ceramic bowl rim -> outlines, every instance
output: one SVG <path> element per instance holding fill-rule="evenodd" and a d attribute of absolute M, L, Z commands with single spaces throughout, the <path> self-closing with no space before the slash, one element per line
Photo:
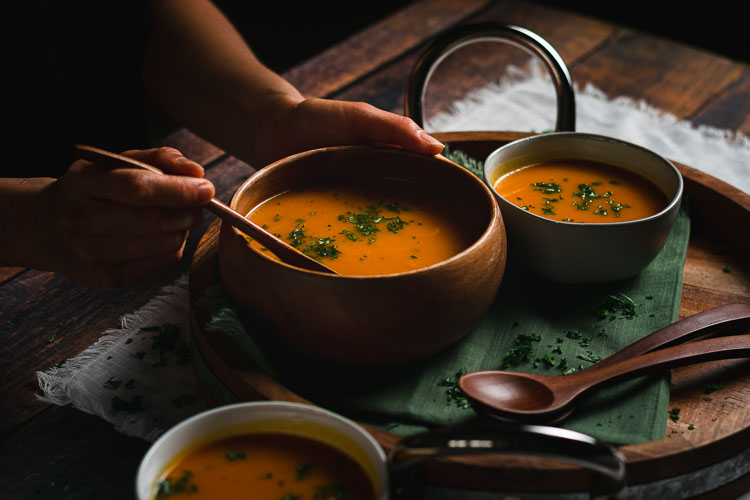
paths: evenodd
<path fill-rule="evenodd" d="M 142 482 L 149 481 L 149 490 L 157 478 L 147 478 L 145 469 L 148 463 L 158 451 L 162 447 L 183 429 L 201 420 L 210 419 L 220 414 L 247 411 L 252 412 L 254 408 L 283 409 L 292 410 L 291 416 L 298 414 L 313 414 L 328 419 L 331 428 L 339 430 L 341 426 L 350 429 L 362 438 L 377 456 L 379 462 L 372 465 L 377 469 L 382 466 L 382 471 L 384 475 L 382 479 L 383 490 L 379 498 L 385 498 L 389 485 L 387 462 L 387 456 L 380 445 L 371 434 L 358 424 L 344 416 L 324 408 L 302 403 L 279 401 L 246 401 L 219 406 L 203 411 L 185 419 L 174 425 L 153 442 L 142 458 L 137 469 L 135 484 L 136 500 L 149 500 L 149 496 L 144 499 L 140 496 Z M 186 443 L 182 448 L 188 447 L 191 443 Z M 215 428 L 220 429 L 221 425 Z"/>
<path fill-rule="evenodd" d="M 604 135 L 582 132 L 550 132 L 526 137 L 512 141 L 492 151 L 486 158 L 483 169 L 483 179 L 486 185 L 491 189 L 492 193 L 519 212 L 532 216 L 545 223 L 551 223 L 576 227 L 586 227 L 590 228 L 597 227 L 620 227 L 643 224 L 655 219 L 663 217 L 674 210 L 676 206 L 680 204 L 683 196 L 684 186 L 684 180 L 678 169 L 671 161 L 659 154 L 645 147 L 619 139 Z M 512 148 L 518 147 L 526 143 L 550 140 L 545 138 L 563 138 L 567 136 L 575 140 L 591 140 L 609 142 L 620 147 L 631 148 L 654 158 L 668 169 L 670 173 L 674 175 L 677 181 L 677 188 L 675 193 L 664 208 L 660 211 L 649 216 L 629 221 L 611 222 L 574 222 L 550 219 L 522 209 L 498 193 L 494 186 L 490 181 L 489 174 L 491 160 L 502 152 Z M 575 153 L 570 156 L 575 157 Z"/>
<path fill-rule="evenodd" d="M 349 275 L 333 274 L 300 268 L 271 258 L 254 250 L 248 246 L 248 249 L 277 265 L 281 266 L 289 271 L 321 276 L 328 279 L 363 280 L 384 279 L 414 275 L 431 271 L 447 266 L 462 258 L 473 251 L 491 237 L 491 231 L 495 225 L 499 224 L 504 233 L 504 223 L 500 209 L 493 190 L 489 188 L 482 178 L 478 177 L 463 167 L 441 155 L 425 155 L 395 147 L 358 145 L 347 145 L 318 148 L 297 153 L 278 160 L 256 171 L 237 188 L 230 201 L 230 207 L 234 209 L 242 194 L 250 188 L 251 184 L 263 176 L 283 167 L 286 163 L 294 161 L 300 157 L 310 155 L 325 154 L 335 151 L 357 150 L 388 151 L 397 154 L 417 155 L 448 164 L 452 168 L 462 171 L 464 175 L 468 175 L 467 179 L 473 178 L 486 196 L 491 208 L 489 215 L 489 220 L 481 235 L 470 245 L 460 252 L 444 260 L 431 265 L 411 270 L 394 273 L 371 275 Z M 241 232 L 232 225 L 231 229 L 234 235 L 241 237 Z"/>

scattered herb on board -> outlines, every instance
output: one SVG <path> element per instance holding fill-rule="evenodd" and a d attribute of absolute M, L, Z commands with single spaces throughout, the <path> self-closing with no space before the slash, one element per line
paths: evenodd
<path fill-rule="evenodd" d="M 447 144 L 442 153 L 443 156 L 466 169 L 478 177 L 483 178 L 484 172 L 484 167 L 483 162 L 481 162 L 468 155 L 462 151 L 458 150 L 451 150 Z"/>
<path fill-rule="evenodd" d="M 695 428 L 696 427 L 692 424 L 689 424 L 688 426 L 688 430 L 694 430 Z"/>
<path fill-rule="evenodd" d="M 515 338 L 514 345 L 507 352 L 504 361 L 504 370 L 521 363 L 533 359 L 535 351 L 534 347 L 534 343 L 538 343 L 541 339 L 540 335 L 528 334 L 520 334 Z"/>
<path fill-rule="evenodd" d="M 111 411 L 114 413 L 119 413 L 123 412 L 132 413 L 136 413 L 144 411 L 142 404 L 142 396 L 135 396 L 130 400 L 126 400 L 116 395 L 111 399 Z"/>
<path fill-rule="evenodd" d="M 196 485 L 192 483 L 193 472 L 185 470 L 179 478 L 171 479 L 167 478 L 158 482 L 156 486 L 156 499 L 162 499 L 167 498 L 180 493 L 195 493 L 198 489 Z"/>
<path fill-rule="evenodd" d="M 619 318 L 632 319 L 637 315 L 637 305 L 631 298 L 619 291 L 616 295 L 608 295 L 597 307 L 594 312 L 599 319 L 608 319 L 611 321 Z"/>
<path fill-rule="evenodd" d="M 114 379 L 114 377 L 110 377 L 103 385 L 103 387 L 110 389 L 118 389 L 122 382 L 123 381 Z"/>
<path fill-rule="evenodd" d="M 723 388 L 723 385 L 719 384 L 707 384 L 705 388 L 705 394 L 710 394 L 714 392 Z"/>
<path fill-rule="evenodd" d="M 731 273 L 731 269 L 730 268 L 725 266 L 725 267 L 722 268 L 722 271 L 725 273 L 729 274 Z"/>
<path fill-rule="evenodd" d="M 189 365 L 192 361 L 192 356 L 189 345 L 183 341 L 179 327 L 170 323 L 166 323 L 160 326 L 154 326 L 144 327 L 139 330 L 139 333 L 156 333 L 151 339 L 152 341 L 151 351 L 157 353 L 159 359 L 152 365 L 156 367 L 166 366 L 167 360 L 173 357 L 178 364 L 183 365 Z M 133 354 L 140 359 L 146 358 L 146 352 L 140 351 Z"/>
<path fill-rule="evenodd" d="M 680 419 L 679 414 L 681 409 L 677 407 L 671 409 L 668 415 L 671 420 L 675 422 L 676 422 Z"/>
<path fill-rule="evenodd" d="M 471 407 L 469 400 L 458 385 L 458 381 L 461 376 L 466 373 L 465 370 L 458 370 L 453 377 L 447 377 L 436 384 L 440 387 L 446 387 L 446 404 L 449 406 L 454 405 L 459 408 L 463 409 L 467 409 Z"/>

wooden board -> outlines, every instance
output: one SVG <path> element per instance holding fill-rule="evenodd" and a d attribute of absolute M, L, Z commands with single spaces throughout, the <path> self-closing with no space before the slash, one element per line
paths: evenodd
<path fill-rule="evenodd" d="M 750 411 L 745 410 L 750 401 L 750 360 L 732 360 L 699 364 L 674 371 L 670 408 L 680 408 L 679 421 L 668 420 L 665 438 L 620 448 L 627 461 L 629 485 L 654 491 L 670 487 L 669 481 L 679 482 L 683 493 L 701 494 L 712 487 L 712 498 L 721 498 L 721 491 L 729 498 L 750 488 L 750 474 L 733 462 L 750 463 Z M 682 318 L 719 305 L 737 302 L 750 304 L 750 264 L 746 257 L 750 248 L 750 196 L 717 179 L 687 166 L 676 163 L 685 180 L 685 194 L 690 200 L 692 229 L 684 272 L 684 284 L 680 312 Z M 207 230 L 197 248 L 192 265 L 190 286 L 191 318 L 194 340 L 205 364 L 224 388 L 238 400 L 273 400 L 307 402 L 255 368 L 228 338 L 203 333 L 201 326 L 207 321 L 207 312 L 196 305 L 196 301 L 218 278 L 216 252 L 218 244 L 218 223 Z M 497 491 L 577 491 L 595 479 L 581 469 L 549 460 L 508 457 L 478 459 L 446 460 L 427 468 L 426 473 L 429 481 L 446 486 Z M 496 147 L 528 134 L 495 132 L 436 133 L 439 139 L 477 158 L 483 158 Z M 384 431 L 367 428 L 387 451 L 401 438 Z M 705 394 L 708 383 L 723 386 L 709 395 Z M 720 474 L 725 469 L 736 474 Z"/>

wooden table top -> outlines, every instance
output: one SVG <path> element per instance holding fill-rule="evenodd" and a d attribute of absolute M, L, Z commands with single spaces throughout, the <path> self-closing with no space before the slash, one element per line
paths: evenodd
<path fill-rule="evenodd" d="M 652 106 L 696 124 L 750 133 L 750 67 L 745 63 L 590 18 L 518 0 L 492 2 L 485 0 L 426 0 L 407 7 L 283 74 L 305 94 L 336 99 L 365 101 L 383 109 L 403 113 L 403 92 L 412 66 L 430 38 L 448 28 L 471 22 L 494 21 L 524 26 L 542 36 L 560 52 L 578 86 L 590 82 L 611 97 L 623 95 L 645 100 Z M 186 269 L 197 240 L 214 217 L 205 217 L 204 226 L 190 237 L 184 263 L 137 287 L 121 292 L 90 291 L 56 274 L 17 268 L 0 268 L 0 362 L 5 380 L 0 389 L 3 408 L 0 419 L 0 490 L 4 498 L 90 498 L 95 494 L 108 498 L 132 498 L 135 471 L 149 443 L 120 435 L 105 421 L 68 407 L 56 407 L 36 400 L 39 389 L 35 374 L 74 356 L 92 344 L 104 330 L 117 326 L 120 317 L 139 308 Z M 236 187 L 252 169 L 185 130 L 179 130 L 164 141 L 207 167 L 207 175 L 217 186 L 217 197 L 227 202 Z M 508 61 L 502 55 L 495 61 L 477 53 L 462 61 L 473 69 L 460 68 L 463 83 L 443 86 L 432 104 L 436 110 L 492 76 L 491 71 Z M 693 304 L 684 299 L 681 317 L 706 308 L 706 304 Z"/>

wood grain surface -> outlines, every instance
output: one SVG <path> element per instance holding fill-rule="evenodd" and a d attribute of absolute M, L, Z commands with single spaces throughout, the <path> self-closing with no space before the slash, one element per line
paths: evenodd
<path fill-rule="evenodd" d="M 637 98 L 696 125 L 705 125 L 750 134 L 750 65 L 577 14 L 518 0 L 496 1 L 424 0 L 413 4 L 285 73 L 304 94 L 365 102 L 400 114 L 403 109 L 403 94 L 410 69 L 432 35 L 459 24 L 486 20 L 523 25 L 548 40 L 562 54 L 578 86 L 591 82 L 610 96 L 624 95 Z M 105 329 L 117 326 L 119 318 L 147 302 L 161 287 L 186 270 L 199 239 L 213 219 L 207 216 L 201 228 L 191 235 L 183 264 L 129 290 L 118 292 L 92 292 L 54 273 L 12 268 L 0 268 L 0 361 L 5 377 L 0 396 L 5 403 L 0 423 L 0 490 L 6 498 L 88 498 L 103 493 L 109 498 L 131 498 L 135 468 L 146 447 L 142 441 L 127 439 L 97 419 L 68 408 L 59 408 L 39 402 L 35 372 L 49 368 L 89 347 Z M 747 295 L 746 248 L 733 248 L 711 236 L 712 223 L 696 221 L 696 227 L 706 226 L 706 236 L 692 239 L 686 266 L 681 316 Z M 710 437 L 723 446 L 734 445 L 729 430 L 748 417 L 741 410 L 742 401 L 716 394 L 711 402 L 702 401 L 704 382 L 713 378 L 697 366 L 692 373 L 675 373 L 673 397 L 682 408 L 680 421 L 669 424 L 670 442 L 691 444 Z M 179 148 L 188 156 L 204 164 L 221 200 L 227 201 L 241 181 L 258 167 L 245 165 L 182 128 L 164 139 L 164 143 Z M 496 50 L 481 55 L 481 49 L 467 61 L 446 61 L 446 69 L 470 63 L 472 69 L 457 79 L 450 74 L 435 75 L 435 92 L 430 91 L 430 110 L 445 109 L 450 101 L 485 83 L 489 72 L 504 73 L 504 64 L 516 57 Z M 689 431 L 685 427 L 712 405 L 721 413 L 714 425 Z M 744 479 L 716 491 L 711 498 L 734 498 L 738 491 L 750 491 L 750 480 Z M 744 369 L 727 363 L 722 385 L 732 390 L 732 372 Z M 717 194 L 709 187 L 704 193 L 708 204 Z M 643 474 L 657 473 L 644 461 Z M 653 452 L 641 449 L 640 456 L 649 457 Z"/>

